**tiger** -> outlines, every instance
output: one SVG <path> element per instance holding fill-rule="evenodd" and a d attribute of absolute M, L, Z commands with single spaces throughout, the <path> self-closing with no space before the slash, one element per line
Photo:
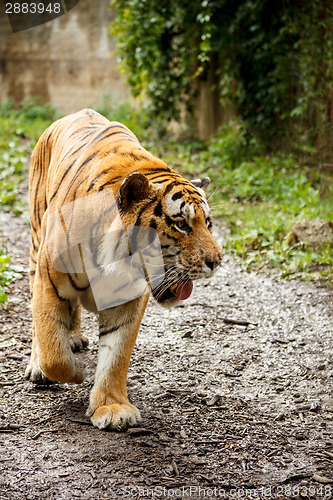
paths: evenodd
<path fill-rule="evenodd" d="M 39 384 L 55 382 L 81 384 L 86 376 L 85 366 L 73 353 L 88 346 L 88 340 L 81 332 L 81 306 L 96 314 L 99 322 L 98 358 L 93 386 L 90 393 L 87 414 L 95 428 L 111 430 L 124 430 L 141 422 L 140 410 L 128 401 L 126 383 L 130 359 L 150 294 L 162 307 L 172 307 L 189 298 L 193 289 L 193 281 L 202 278 L 210 278 L 222 261 L 222 251 L 212 235 L 212 218 L 205 192 L 210 181 L 208 177 L 188 181 L 162 160 L 143 148 L 135 135 L 123 124 L 111 121 L 92 109 L 84 109 L 56 121 L 47 128 L 38 141 L 31 156 L 29 183 L 31 239 L 30 260 L 30 286 L 32 319 L 32 343 L 31 358 L 25 373 L 26 380 Z M 158 281 L 153 285 L 145 268 L 133 263 L 139 251 L 132 253 L 125 231 L 130 227 L 132 236 L 136 228 L 149 231 L 143 238 L 147 247 L 158 248 L 161 254 Z M 93 291 L 98 279 L 90 276 L 82 257 L 84 250 L 103 277 L 100 288 L 106 297 L 111 282 L 114 292 L 121 275 L 123 282 L 116 291 L 123 297 L 116 303 L 108 302 L 106 306 L 97 301 Z M 76 225 L 84 228 L 82 234 L 89 234 L 88 242 L 67 245 L 69 230 L 64 214 L 70 213 L 75 202 L 79 208 L 75 211 Z M 131 294 L 132 284 L 129 269 L 136 266 L 144 284 L 137 294 Z M 124 273 L 120 271 L 119 257 L 132 258 Z M 108 252 L 113 253 L 116 247 L 122 248 L 115 263 L 107 259 Z M 71 265 L 75 251 L 82 266 Z M 109 232 L 107 225 L 113 226 L 115 220 L 119 221 L 115 231 Z M 66 252 L 54 254 L 54 247 L 65 248 Z M 101 223 L 102 214 L 113 213 Z M 52 224 L 52 217 L 58 217 L 58 224 Z"/>

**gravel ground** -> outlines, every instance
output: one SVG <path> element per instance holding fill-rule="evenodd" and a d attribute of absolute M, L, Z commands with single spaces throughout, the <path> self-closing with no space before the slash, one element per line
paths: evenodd
<path fill-rule="evenodd" d="M 55 384 L 47 387 L 37 387 L 24 380 L 23 374 L 29 359 L 31 344 L 31 320 L 27 271 L 11 288 L 11 300 L 0 313 L 0 500 L 33 499 L 194 498 L 333 498 L 333 445 L 332 422 L 333 417 L 332 380 L 333 373 L 332 344 L 332 290 L 297 281 L 282 281 L 275 276 L 244 272 L 227 256 L 213 279 L 196 284 L 192 297 L 173 310 L 164 310 L 151 300 L 143 320 L 137 343 L 134 349 L 128 379 L 128 389 L 131 402 L 139 407 L 143 418 L 142 427 L 121 433 L 103 431 L 93 428 L 85 414 L 97 359 L 97 321 L 92 315 L 84 314 L 83 330 L 90 340 L 89 348 L 78 355 L 87 366 L 89 376 L 81 386 Z M 19 218 L 0 212 L 0 225 L 7 250 L 14 264 L 28 265 L 29 227 Z"/>

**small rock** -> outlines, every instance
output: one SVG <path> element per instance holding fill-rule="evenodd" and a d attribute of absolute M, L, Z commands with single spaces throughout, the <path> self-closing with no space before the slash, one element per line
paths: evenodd
<path fill-rule="evenodd" d="M 302 433 L 295 433 L 295 438 L 300 441 L 305 440 L 306 440 L 308 436 Z"/>
<path fill-rule="evenodd" d="M 296 407 L 297 412 L 302 411 L 306 411 L 311 409 L 311 405 L 309 404 L 297 404 Z"/>
<path fill-rule="evenodd" d="M 309 219 L 296 223 L 293 227 L 290 235 L 288 241 L 288 245 L 294 245 L 297 243 L 302 242 L 310 246 L 315 249 L 319 248 L 325 244 L 333 244 L 333 224 L 331 221 L 327 221 L 317 218 L 313 219 Z"/>
<path fill-rule="evenodd" d="M 220 403 L 222 396 L 217 394 L 210 399 L 206 402 L 207 406 L 214 406 Z"/>
<path fill-rule="evenodd" d="M 312 477 L 313 480 L 319 482 L 323 484 L 326 484 L 333 483 L 333 478 L 323 477 L 325 476 L 320 476 L 316 474 L 315 473 Z"/>
<path fill-rule="evenodd" d="M 316 412 L 317 411 L 320 409 L 320 405 L 319 402 L 312 402 L 310 406 L 310 411 Z"/>
<path fill-rule="evenodd" d="M 150 430 L 145 428 L 134 427 L 129 429 L 128 429 L 127 433 L 133 436 L 146 435 L 152 434 L 154 432 Z"/>
<path fill-rule="evenodd" d="M 171 466 L 176 476 L 180 475 L 179 474 L 179 470 L 177 465 L 175 461 L 173 459 L 171 462 Z"/>

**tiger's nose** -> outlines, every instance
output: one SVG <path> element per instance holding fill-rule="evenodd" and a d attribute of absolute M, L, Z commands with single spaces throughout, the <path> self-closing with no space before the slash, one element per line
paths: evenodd
<path fill-rule="evenodd" d="M 220 258 L 216 260 L 208 260 L 206 257 L 205 262 L 205 263 L 212 271 L 222 262 L 222 258 Z"/>

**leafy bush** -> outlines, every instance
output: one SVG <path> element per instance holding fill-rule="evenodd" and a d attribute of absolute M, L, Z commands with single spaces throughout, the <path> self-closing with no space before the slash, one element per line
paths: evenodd
<path fill-rule="evenodd" d="M 32 122 L 37 120 L 48 121 L 52 122 L 56 120 L 61 117 L 61 116 L 54 106 L 50 103 L 46 103 L 44 104 L 39 96 L 29 96 L 24 99 L 19 107 L 18 111 L 20 118 L 23 122 Z"/>
<path fill-rule="evenodd" d="M 306 145 L 314 145 L 319 130 L 333 122 L 328 115 L 333 86 L 333 13 L 330 3 L 310 0 L 297 1 L 247 0 L 229 1 L 193 0 L 189 2 L 150 0 L 112 0 L 111 4 L 117 15 L 111 26 L 112 33 L 117 36 L 119 57 L 134 95 L 149 99 L 151 114 L 167 121 L 181 118 L 185 107 L 191 111 L 198 86 L 195 82 L 206 81 L 224 103 L 232 103 L 248 129 L 257 134 L 266 146 L 278 148 L 287 141 L 292 149 L 301 142 Z M 328 134 L 327 145 L 332 135 Z"/>

